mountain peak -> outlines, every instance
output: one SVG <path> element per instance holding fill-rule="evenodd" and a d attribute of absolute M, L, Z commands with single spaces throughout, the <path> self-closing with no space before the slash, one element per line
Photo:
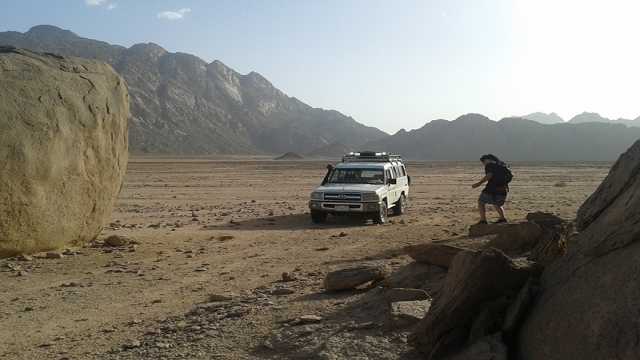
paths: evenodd
<path fill-rule="evenodd" d="M 253 71 L 246 75 L 245 74 L 245 78 L 249 80 L 254 84 L 259 85 L 265 87 L 273 87 L 273 86 L 270 81 L 260 74 L 254 71 Z"/>
<path fill-rule="evenodd" d="M 135 44 L 128 49 L 130 52 L 134 53 L 151 55 L 157 57 L 164 55 L 168 53 L 168 51 L 159 45 L 154 43 L 141 43 Z"/>
<path fill-rule="evenodd" d="M 563 123 L 564 119 L 560 117 L 557 113 L 553 112 L 551 113 L 535 112 L 528 115 L 523 116 L 524 119 L 531 120 L 543 124 L 550 124 Z"/>
<path fill-rule="evenodd" d="M 71 31 L 60 28 L 56 26 L 50 25 L 38 25 L 29 29 L 25 34 L 31 36 L 42 37 L 51 38 L 49 37 L 66 38 L 75 38 L 79 36 Z"/>
<path fill-rule="evenodd" d="M 455 121 L 476 122 L 485 122 L 490 121 L 492 120 L 482 114 L 474 113 L 470 113 L 463 115 L 454 120 Z"/>
<path fill-rule="evenodd" d="M 594 112 L 584 112 L 582 113 L 577 115 L 572 118 L 569 122 L 572 123 L 577 123 L 598 122 L 607 122 L 611 120 L 603 117 L 599 114 Z"/>

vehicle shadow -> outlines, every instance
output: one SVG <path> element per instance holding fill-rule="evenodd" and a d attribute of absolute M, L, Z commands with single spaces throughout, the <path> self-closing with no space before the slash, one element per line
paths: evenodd
<path fill-rule="evenodd" d="M 344 228 L 358 226 L 372 226 L 372 222 L 366 222 L 361 218 L 357 218 L 345 216 L 329 216 L 325 224 L 315 224 L 311 221 L 309 213 L 306 214 L 298 214 L 274 216 L 263 217 L 241 220 L 237 220 L 223 224 L 207 225 L 203 226 L 203 230 L 295 230 L 318 229 L 327 229 Z"/>

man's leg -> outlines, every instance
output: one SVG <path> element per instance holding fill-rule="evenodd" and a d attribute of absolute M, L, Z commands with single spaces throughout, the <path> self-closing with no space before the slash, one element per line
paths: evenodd
<path fill-rule="evenodd" d="M 502 220 L 506 220 L 505 214 L 503 206 L 501 206 L 495 205 L 495 208 L 498 213 L 500 217 L 499 219 Z"/>
<path fill-rule="evenodd" d="M 486 222 L 486 207 L 484 202 L 480 201 L 478 201 L 478 209 L 480 217 L 480 222 Z"/>

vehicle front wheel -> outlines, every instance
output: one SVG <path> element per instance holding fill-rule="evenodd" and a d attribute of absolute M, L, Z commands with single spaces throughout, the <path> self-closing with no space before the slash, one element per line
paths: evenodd
<path fill-rule="evenodd" d="M 403 193 L 400 198 L 396 203 L 394 207 L 394 214 L 397 216 L 403 215 L 405 213 L 407 204 L 406 196 Z"/>
<path fill-rule="evenodd" d="M 311 216 L 312 222 L 316 224 L 320 224 L 326 222 L 327 216 L 328 215 L 326 212 L 318 211 L 311 211 Z"/>
<path fill-rule="evenodd" d="M 388 214 L 388 208 L 387 201 L 383 200 L 378 213 L 374 218 L 374 222 L 378 224 L 384 224 L 387 222 Z"/>

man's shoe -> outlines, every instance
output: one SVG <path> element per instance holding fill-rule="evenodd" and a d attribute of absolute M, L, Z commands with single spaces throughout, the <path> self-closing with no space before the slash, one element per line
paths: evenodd
<path fill-rule="evenodd" d="M 477 223 L 474 225 L 487 225 L 488 223 L 486 220 L 482 220 Z"/>
<path fill-rule="evenodd" d="M 493 223 L 495 224 L 508 223 L 508 220 L 504 218 L 502 219 L 500 219 Z"/>

